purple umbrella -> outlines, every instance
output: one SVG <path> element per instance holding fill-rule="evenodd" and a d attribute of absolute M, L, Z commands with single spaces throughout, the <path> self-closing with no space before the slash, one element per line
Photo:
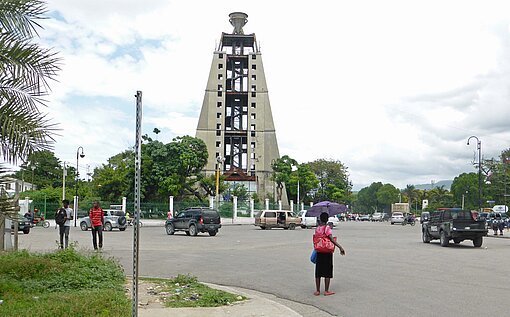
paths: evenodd
<path fill-rule="evenodd" d="M 344 204 L 340 204 L 333 202 L 326 201 L 322 201 L 314 205 L 309 209 L 308 210 L 306 214 L 306 217 L 319 217 L 322 212 L 326 212 L 328 213 L 330 217 L 347 211 L 348 209 Z"/>

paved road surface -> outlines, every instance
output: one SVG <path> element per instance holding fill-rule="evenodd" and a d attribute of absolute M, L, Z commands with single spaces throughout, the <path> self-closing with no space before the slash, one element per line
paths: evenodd
<path fill-rule="evenodd" d="M 284 230 L 279 229 L 261 230 L 253 226 L 224 226 L 215 238 L 203 233 L 196 237 L 188 237 L 183 232 L 168 237 L 162 227 L 141 227 L 140 263 L 140 275 L 166 277 L 189 273 L 198 277 L 200 281 L 242 287 L 276 295 L 280 298 L 306 304 L 313 305 L 334 315 L 344 316 L 461 316 L 500 315 L 508 311 L 507 301 L 510 291 L 508 282 L 509 268 L 510 239 L 485 238 L 483 248 L 473 248 L 470 240 L 444 249 L 435 241 L 427 245 L 421 242 L 420 227 L 393 225 L 387 223 L 347 222 L 334 229 L 334 233 L 348 253 L 344 258 L 337 252 L 334 259 L 334 276 L 331 289 L 338 294 L 328 297 L 312 295 L 314 289 L 313 266 L 308 259 L 312 248 L 311 237 L 313 230 L 308 229 Z M 132 269 L 132 227 L 124 232 L 114 231 L 105 233 L 105 253 L 117 257 L 130 275 Z M 20 245 L 35 250 L 55 249 L 56 230 L 36 228 L 28 235 L 20 235 Z M 71 239 L 78 241 L 80 248 L 91 248 L 90 233 L 72 229 Z"/>

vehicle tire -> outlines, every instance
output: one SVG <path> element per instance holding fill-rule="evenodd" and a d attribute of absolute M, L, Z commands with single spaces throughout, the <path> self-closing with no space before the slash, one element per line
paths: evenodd
<path fill-rule="evenodd" d="M 113 228 L 111 223 L 110 222 L 106 222 L 104 226 L 104 230 L 107 231 L 112 231 Z"/>
<path fill-rule="evenodd" d="M 165 227 L 167 235 L 173 235 L 175 233 L 175 229 L 173 224 L 171 223 L 165 226 Z"/>
<path fill-rule="evenodd" d="M 289 227 L 285 227 L 282 229 L 287 230 L 289 229 Z"/>
<path fill-rule="evenodd" d="M 474 247 L 476 247 L 477 248 L 482 246 L 483 242 L 483 237 L 479 236 L 481 237 L 475 237 L 477 238 L 473 239 L 473 243 Z"/>
<path fill-rule="evenodd" d="M 123 227 L 118 229 L 121 231 L 125 231 L 126 229 L 126 227 Z"/>
<path fill-rule="evenodd" d="M 431 239 L 430 240 L 430 236 L 427 230 L 425 229 L 423 230 L 422 231 L 422 239 L 423 243 L 430 243 Z"/>
<path fill-rule="evenodd" d="M 289 225 L 289 229 L 291 230 L 295 230 L 295 225 L 296 224 L 292 223 L 290 224 Z"/>
<path fill-rule="evenodd" d="M 189 230 L 186 230 L 185 232 L 187 236 L 190 236 L 190 234 Z"/>
<path fill-rule="evenodd" d="M 302 230 L 303 229 L 304 229 L 308 228 L 304 225 L 301 225 Z"/>
<path fill-rule="evenodd" d="M 210 236 L 215 236 L 216 235 L 218 231 L 216 230 L 212 231 L 208 231 L 208 232 Z"/>
<path fill-rule="evenodd" d="M 406 225 L 406 221 L 404 221 L 403 223 L 402 221 L 402 226 L 405 226 Z"/>
<path fill-rule="evenodd" d="M 26 228 L 24 229 L 23 230 L 24 235 L 25 234 L 29 234 L 30 230 L 30 228 Z"/>
<path fill-rule="evenodd" d="M 391 222 L 391 225 L 395 224 L 393 223 L 395 222 Z"/>
<path fill-rule="evenodd" d="M 415 226 L 415 222 L 413 221 L 411 222 L 410 223 L 411 226 Z"/>
<path fill-rule="evenodd" d="M 86 231 L 88 230 L 88 226 L 86 222 L 84 221 L 83 220 L 80 224 L 80 227 L 82 231 Z"/>
<path fill-rule="evenodd" d="M 264 230 L 267 228 L 264 226 L 260 226 L 261 229 Z"/>
<path fill-rule="evenodd" d="M 440 245 L 443 247 L 447 247 L 449 245 L 449 241 L 446 235 L 446 233 L 444 230 L 440 232 Z"/>
<path fill-rule="evenodd" d="M 454 244 L 458 244 L 461 243 L 461 240 L 454 238 L 456 239 L 453 239 Z"/>
<path fill-rule="evenodd" d="M 50 226 L 50 222 L 48 221 L 44 221 L 42 225 L 43 225 L 43 228 L 49 228 Z"/>
<path fill-rule="evenodd" d="M 189 232 L 191 236 L 197 236 L 198 232 L 196 226 L 197 225 L 191 224 L 189 227 Z"/>
<path fill-rule="evenodd" d="M 118 218 L 118 222 L 119 226 L 124 226 L 126 224 L 126 220 L 125 216 L 121 216 Z"/>

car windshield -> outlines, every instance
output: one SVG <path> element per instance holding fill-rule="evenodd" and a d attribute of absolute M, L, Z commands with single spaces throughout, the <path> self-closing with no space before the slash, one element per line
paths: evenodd
<path fill-rule="evenodd" d="M 393 216 L 403 216 L 403 214 L 399 212 L 395 212 L 394 214 L 393 212 Z"/>

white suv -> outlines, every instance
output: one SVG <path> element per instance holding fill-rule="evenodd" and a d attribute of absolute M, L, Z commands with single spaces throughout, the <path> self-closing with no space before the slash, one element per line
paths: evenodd
<path fill-rule="evenodd" d="M 301 219 L 301 227 L 303 228 L 316 227 L 317 225 L 317 217 L 307 217 L 305 216 L 307 211 L 303 210 L 299 212 L 299 216 Z M 328 222 L 328 223 L 332 223 L 332 226 L 335 227 L 339 222 L 338 218 L 335 216 L 329 217 Z"/>
<path fill-rule="evenodd" d="M 398 223 L 402 224 L 404 221 L 404 216 L 402 212 L 393 212 L 390 221 L 393 226 L 394 223 Z"/>

